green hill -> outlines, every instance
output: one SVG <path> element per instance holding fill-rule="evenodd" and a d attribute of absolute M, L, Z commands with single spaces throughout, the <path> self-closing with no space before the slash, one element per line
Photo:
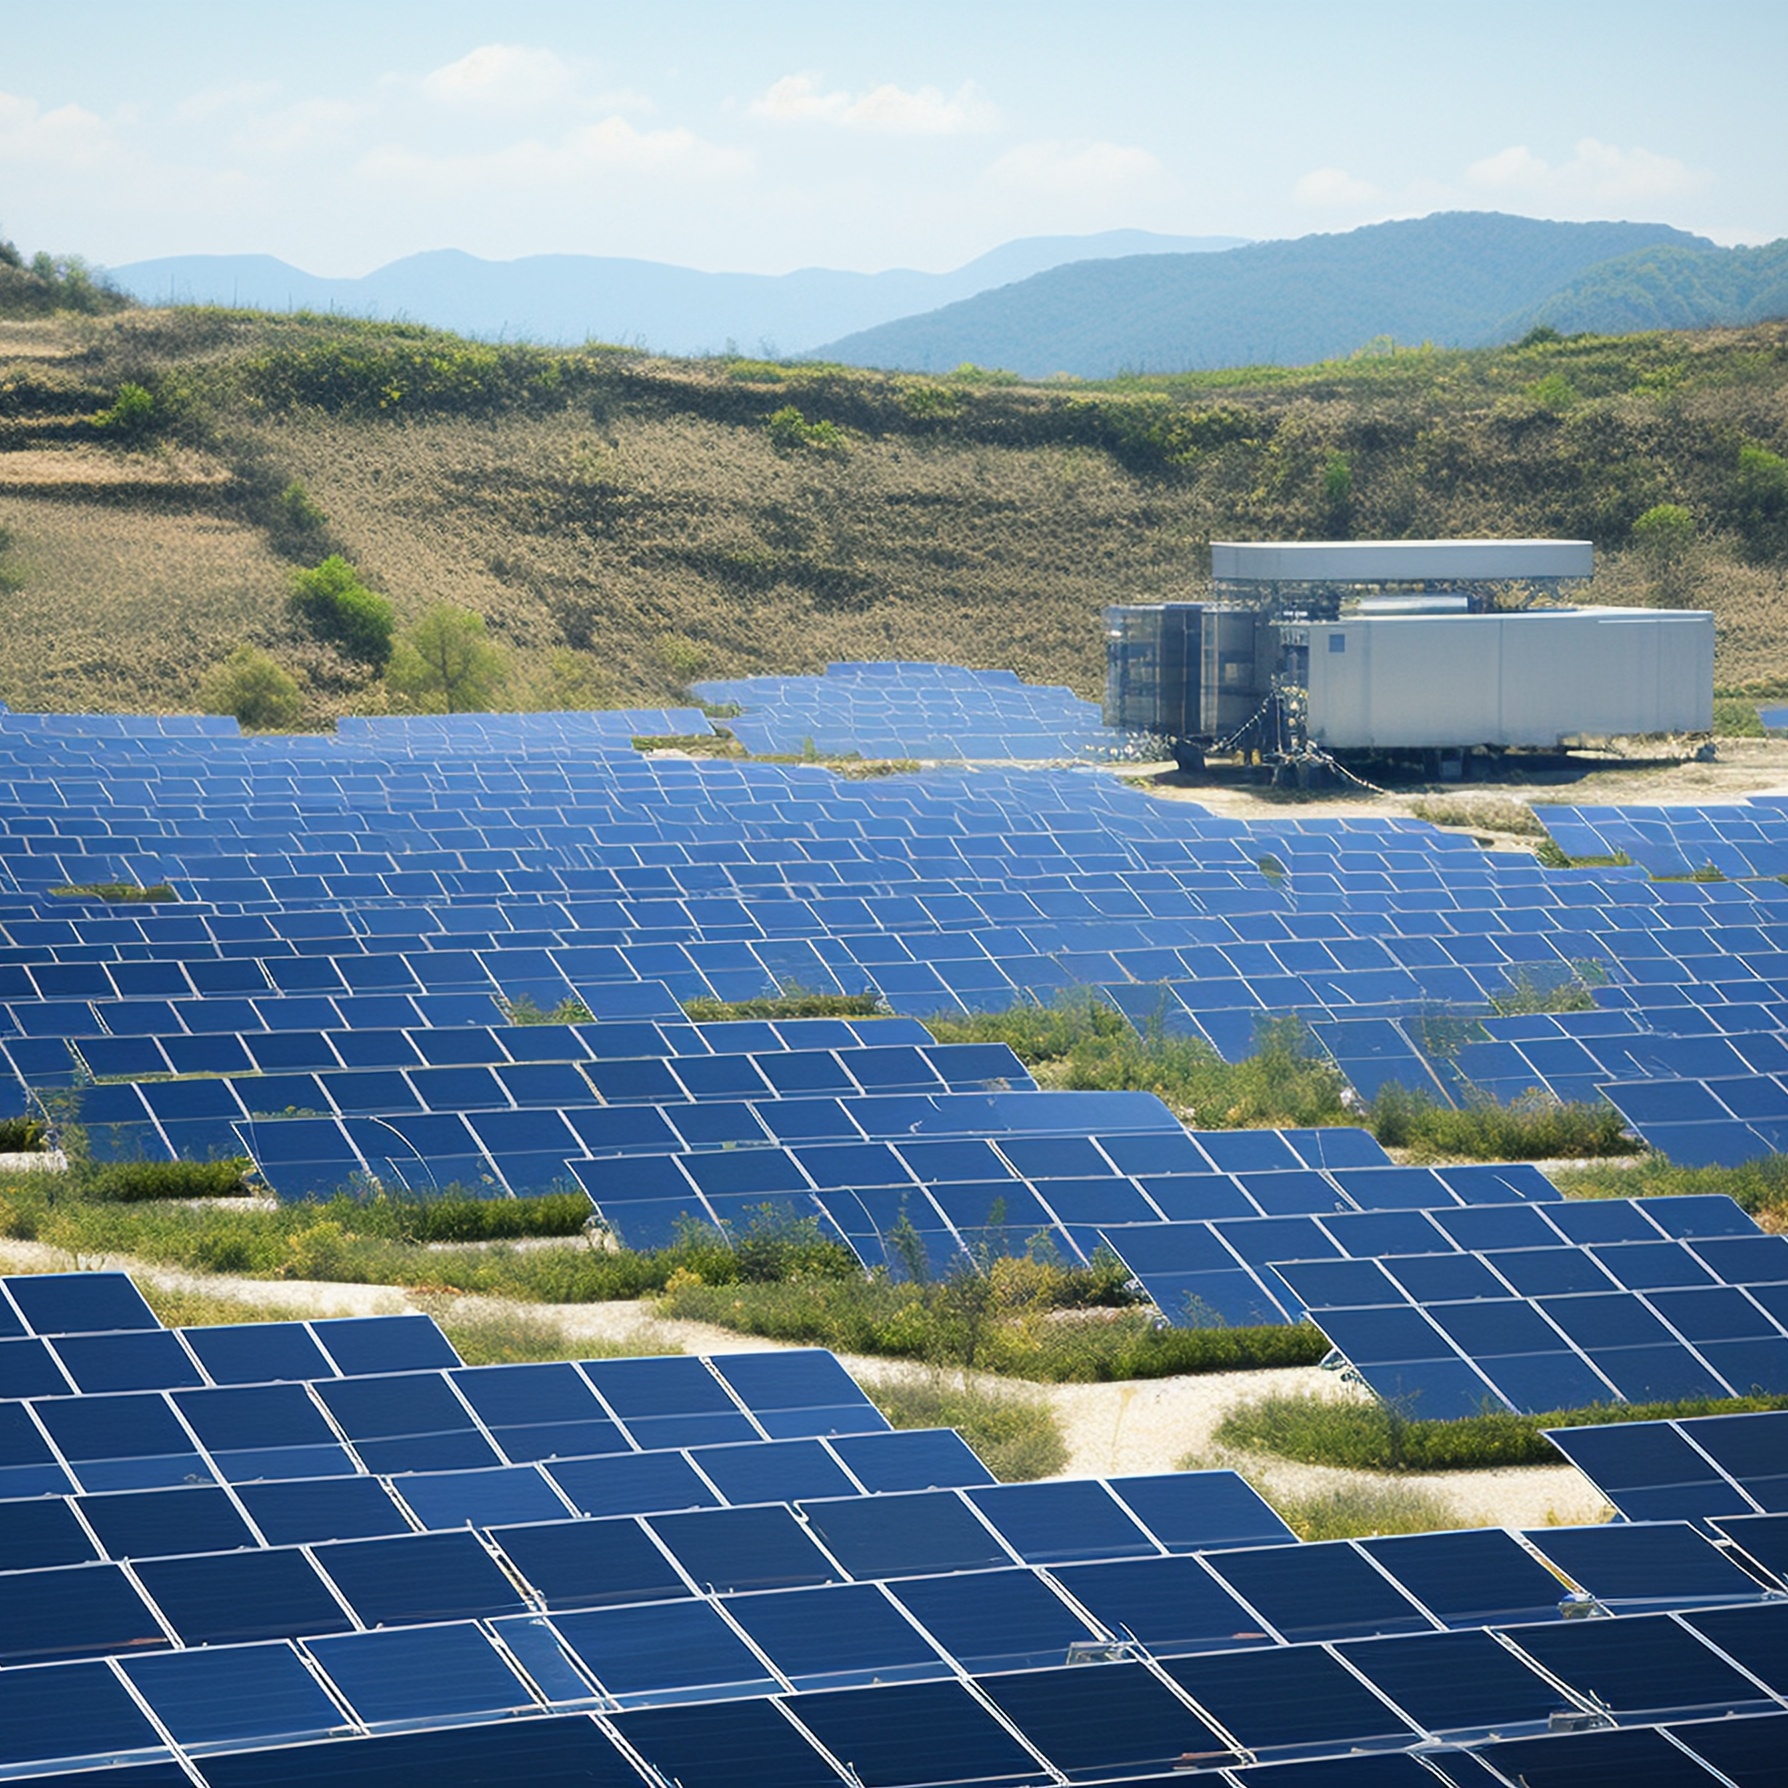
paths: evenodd
<path fill-rule="evenodd" d="M 248 641 L 306 677 L 312 723 L 388 702 L 375 675 L 299 630 L 287 607 L 290 571 L 338 552 L 410 622 L 442 601 L 479 611 L 512 663 L 508 702 L 550 706 L 668 699 L 697 677 L 811 669 L 837 658 L 935 657 L 1099 689 L 1103 604 L 1197 595 L 1211 538 L 1585 534 L 1602 549 L 1597 598 L 1704 602 L 1719 615 L 1721 677 L 1730 683 L 1788 676 L 1788 327 L 1554 339 L 1499 350 L 1375 352 L 1301 369 L 1269 367 L 1097 384 L 1033 384 L 969 371 L 942 379 L 728 359 L 668 361 L 614 348 L 566 351 L 475 343 L 413 327 L 208 309 L 0 322 L 0 580 L 9 624 L 0 695 L 18 708 L 194 708 L 206 670 Z M 1660 503 L 1689 510 L 1693 539 L 1636 544 L 1634 522 Z"/>
<path fill-rule="evenodd" d="M 1510 339 L 1509 317 L 1539 310 L 1552 295 L 1603 263 L 1667 246 L 1685 259 L 1715 251 L 1709 242 L 1663 225 L 1551 222 L 1497 214 L 1448 213 L 1334 234 L 1254 244 L 1217 255 L 1149 255 L 1063 266 L 933 311 L 857 332 L 818 352 L 849 364 L 939 372 L 968 361 L 1040 378 L 1059 372 L 1100 379 L 1124 371 L 1206 370 L 1256 362 L 1299 365 L 1347 354 L 1375 337 L 1462 347 Z"/>

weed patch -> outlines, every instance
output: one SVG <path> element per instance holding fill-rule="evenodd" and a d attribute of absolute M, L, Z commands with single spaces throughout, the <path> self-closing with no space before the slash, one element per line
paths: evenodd
<path fill-rule="evenodd" d="M 249 1192 L 253 1166 L 245 1157 L 215 1161 L 136 1161 L 81 1165 L 73 1183 L 80 1196 L 99 1202 L 124 1203 L 239 1197 Z"/>
<path fill-rule="evenodd" d="M 888 1016 L 888 1008 L 879 994 L 850 994 L 795 991 L 732 1002 L 704 996 L 682 1002 L 686 1015 L 695 1022 L 714 1022 L 745 1019 L 769 1020 L 820 1017 L 852 1018 Z"/>
<path fill-rule="evenodd" d="M 1315 1542 L 1456 1529 L 1468 1525 L 1453 1504 L 1435 1491 L 1396 1483 L 1359 1482 L 1295 1495 L 1271 1494 L 1268 1499 L 1300 1540 Z"/>
<path fill-rule="evenodd" d="M 1728 1196 L 1767 1227 L 1788 1230 L 1788 1156 L 1768 1155 L 1739 1166 L 1683 1167 L 1659 1155 L 1648 1155 L 1627 1167 L 1597 1165 L 1559 1170 L 1551 1177 L 1568 1198 L 1622 1198 L 1668 1196 Z"/>
<path fill-rule="evenodd" d="M 1165 1100 L 1183 1120 L 1202 1128 L 1287 1127 L 1358 1124 L 1359 1118 L 1342 1102 L 1346 1084 L 1339 1070 L 1317 1052 L 1305 1026 L 1298 1019 L 1264 1020 L 1258 1029 L 1256 1054 L 1230 1065 L 1203 1039 L 1169 1035 L 1158 1022 L 1140 1033 L 1124 1015 L 1089 993 L 1076 991 L 1049 1005 L 1018 1005 L 1002 1011 L 925 1021 L 937 1042 L 1005 1042 L 1043 1086 L 1078 1089 L 1150 1091 Z"/>
<path fill-rule="evenodd" d="M 1272 1396 L 1237 1407 L 1225 1416 L 1213 1434 L 1218 1445 L 1242 1451 L 1269 1453 L 1299 1462 L 1367 1471 L 1426 1472 L 1560 1463 L 1560 1455 L 1541 1431 L 1547 1428 L 1676 1419 L 1693 1416 L 1788 1408 L 1788 1396 L 1772 1395 L 1640 1405 L 1601 1405 L 1537 1415 L 1492 1412 L 1450 1420 L 1424 1420 L 1398 1411 L 1379 1401 L 1342 1401 L 1304 1394 Z"/>
<path fill-rule="evenodd" d="M 1001 1260 L 984 1275 L 966 1270 L 930 1285 L 882 1277 L 715 1286 L 677 1279 L 660 1302 L 662 1313 L 786 1342 L 823 1346 L 842 1353 L 910 1359 L 1046 1383 L 1090 1383 L 1318 1363 L 1329 1345 L 1313 1325 L 1235 1328 L 1162 1328 L 1147 1311 L 1114 1306 L 1107 1301 L 1120 1294 L 1106 1277 L 1025 1260 Z"/>
<path fill-rule="evenodd" d="M 1545 835 L 1545 829 L 1531 807 L 1523 802 L 1499 799 L 1468 800 L 1444 796 L 1423 796 L 1410 802 L 1411 815 L 1436 826 L 1481 832 L 1540 837 Z"/>
<path fill-rule="evenodd" d="M 1003 1387 L 955 1384 L 941 1374 L 921 1381 L 868 1383 L 864 1387 L 871 1399 L 896 1428 L 955 1428 L 1001 1482 L 1029 1481 L 1054 1475 L 1065 1469 L 1069 1455 L 1057 1416 L 1040 1398 Z"/>
<path fill-rule="evenodd" d="M 69 884 L 53 887 L 48 891 L 53 897 L 78 898 L 119 904 L 174 901 L 179 898 L 170 884 L 162 883 L 145 886 L 115 882 L 85 884 Z"/>
<path fill-rule="evenodd" d="M 1494 1161 L 1625 1156 L 1639 1153 L 1642 1146 L 1625 1134 L 1625 1121 L 1613 1105 L 1563 1102 L 1537 1089 L 1505 1106 L 1488 1097 L 1474 1098 L 1461 1108 L 1445 1107 L 1428 1094 L 1391 1083 L 1381 1090 L 1371 1105 L 1371 1131 L 1385 1147 L 1406 1150 L 1416 1159 Z"/>

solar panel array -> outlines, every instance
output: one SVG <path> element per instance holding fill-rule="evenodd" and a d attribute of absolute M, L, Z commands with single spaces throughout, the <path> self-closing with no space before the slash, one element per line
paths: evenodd
<path fill-rule="evenodd" d="M 1566 1204 L 1533 1168 L 1395 1168 L 1363 1131 L 1189 1132 L 1152 1096 L 1041 1091 L 1004 1047 L 937 1046 L 916 1019 L 1093 987 L 1131 1017 L 1247 1054 L 1262 1016 L 1301 1014 L 1355 1083 L 1612 1095 L 1643 1132 L 1693 1160 L 1773 1149 L 1788 1008 L 1788 939 L 1768 853 L 1783 822 L 1760 805 L 1665 826 L 1686 861 L 1713 827 L 1745 879 L 1653 883 L 1640 867 L 1557 872 L 1409 821 L 1222 821 L 1090 774 L 983 768 L 844 783 L 813 767 L 639 757 L 630 737 L 701 731 L 697 710 L 346 723 L 332 739 L 245 739 L 217 720 L 0 716 L 0 1036 L 16 1089 L 78 1114 L 101 1158 L 248 1152 L 287 1197 L 352 1180 L 519 1195 L 579 1184 L 627 1242 L 668 1241 L 683 1217 L 741 1226 L 768 1200 L 812 1213 L 874 1264 L 903 1218 L 940 1267 L 973 1247 L 1117 1248 L 1172 1321 L 1321 1321 L 1360 1379 L 1420 1415 L 1787 1388 L 1788 1248 L 1722 1199 Z M 1785 1542 L 1757 1450 L 1683 1422 L 1668 1445 L 1708 1473 L 1647 1478 L 1646 1451 L 1584 1462 L 1642 1517 L 1625 1527 L 1303 1545 L 1229 1473 L 999 1487 L 953 1434 L 893 1431 L 824 1354 L 464 1368 L 422 1318 L 165 1331 L 117 1278 L 8 1280 L 0 1316 L 0 1773 L 28 1780 L 106 1765 L 149 1787 L 414 1778 L 737 1784 L 1137 1781 L 1220 1771 L 1227 1782 L 1770 1781 L 1783 1753 Z M 761 747 L 973 758 L 1071 755 L 1074 715 L 1002 680 L 859 666 L 812 689 L 767 692 Z M 897 1017 L 695 1025 L 681 1001 L 757 997 L 789 986 L 880 994 Z M 1587 972 L 1595 1010 L 1485 1019 L 1491 998 Z M 126 907 L 49 891 L 116 880 L 172 883 L 176 904 Z"/>
<path fill-rule="evenodd" d="M 1123 737 L 1104 727 L 1101 709 L 1064 687 L 1028 685 L 1006 670 L 978 671 L 930 663 L 832 663 L 821 677 L 760 677 L 696 684 L 694 693 L 712 705 L 738 705 L 744 713 L 723 723 L 751 752 L 763 754 L 814 752 L 824 755 L 998 761 L 1068 760 L 1113 756 Z"/>
<path fill-rule="evenodd" d="M 1240 1478 L 1223 1471 L 998 1485 L 954 1434 L 890 1430 L 831 1356 L 814 1350 L 465 1368 L 428 1318 L 379 1317 L 164 1330 L 123 1276 L 69 1273 L 0 1281 L 0 1323 L 73 1381 L 0 1401 L 0 1772 L 38 1783 L 104 1767 L 136 1785 L 523 1781 L 691 1788 L 1216 1780 L 1227 1783 L 1596 1781 L 1612 1762 L 1660 1780 L 1749 1781 L 1747 1759 L 1778 1758 L 1788 1720 L 1788 1599 L 1769 1569 L 1683 1521 L 1301 1544 Z"/>
<path fill-rule="evenodd" d="M 696 726 L 692 712 L 352 722 L 333 738 L 241 739 L 217 721 L 9 715 L 0 724 L 0 1032 L 17 1090 L 81 1086 L 90 1129 L 120 1153 L 252 1152 L 282 1189 L 301 1194 L 351 1174 L 521 1192 L 608 1176 L 585 1165 L 618 1153 L 677 1157 L 649 1191 L 612 1194 L 643 1238 L 664 1233 L 663 1188 L 705 1217 L 760 1188 L 746 1168 L 691 1165 L 697 1155 L 765 1151 L 762 1180 L 795 1195 L 833 1191 L 791 1149 L 983 1131 L 991 1120 L 948 1096 L 1029 1087 L 1015 1060 L 996 1051 L 941 1060 L 914 1028 L 701 1029 L 682 1020 L 682 999 L 756 997 L 786 986 L 877 994 L 902 1014 L 958 1013 L 1092 986 L 1137 1021 L 1204 1036 L 1231 1058 L 1249 1052 L 1263 1016 L 1302 1014 L 1365 1097 L 1392 1078 L 1458 1097 L 1466 1080 L 1511 1097 L 1537 1084 L 1580 1097 L 1606 1086 L 1643 1132 L 1685 1160 L 1744 1158 L 1781 1141 L 1787 974 L 1778 882 L 1652 883 L 1638 869 L 1559 873 L 1406 820 L 1230 822 L 1087 775 L 1002 770 L 841 783 L 820 769 L 640 758 L 621 742 L 637 728 Z M 1593 1011 L 1499 1019 L 1437 1035 L 1428 1018 L 1569 975 L 1588 962 L 1608 976 Z M 1010 1111 L 1042 1136 L 1175 1129 L 1160 1106 L 1078 1107 L 1033 1093 Z M 169 880 L 177 905 L 133 908 L 48 896 L 50 887 Z M 601 1023 L 572 1032 L 503 1022 L 516 999 L 546 1010 L 579 1000 Z M 661 1087 L 657 1101 L 608 1091 L 627 1077 Z M 860 690 L 902 682 L 865 670 L 840 682 Z M 1061 1234 L 1091 1234 L 1091 1218 L 1054 1213 Z M 773 1073 L 759 1057 L 790 1050 L 807 1058 Z M 599 1054 L 641 1064 L 590 1072 Z"/>

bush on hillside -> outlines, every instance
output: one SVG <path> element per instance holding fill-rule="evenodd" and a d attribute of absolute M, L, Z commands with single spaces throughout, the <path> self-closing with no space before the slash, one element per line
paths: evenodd
<path fill-rule="evenodd" d="M 267 653 L 245 644 L 213 669 L 201 685 L 201 701 L 205 712 L 232 715 L 245 728 L 264 730 L 286 729 L 295 726 L 303 712 L 304 700 L 300 682 Z"/>
<path fill-rule="evenodd" d="M 448 604 L 432 608 L 392 646 L 385 684 L 404 707 L 416 713 L 442 714 L 488 711 L 494 706 L 505 674 L 504 654 L 488 640 L 483 616 Z"/>
<path fill-rule="evenodd" d="M 331 555 L 313 568 L 293 571 L 291 605 L 295 617 L 310 634 L 375 669 L 382 669 L 391 657 L 395 611 L 388 599 L 366 587 L 356 570 L 340 555 Z"/>

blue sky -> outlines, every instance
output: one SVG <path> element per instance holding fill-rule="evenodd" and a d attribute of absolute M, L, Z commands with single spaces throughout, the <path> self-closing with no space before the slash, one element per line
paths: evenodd
<path fill-rule="evenodd" d="M 175 253 L 272 253 L 319 274 L 356 274 L 416 250 L 453 246 L 496 259 L 550 252 L 629 255 L 708 268 L 777 272 L 800 266 L 948 268 L 1015 236 L 1133 228 L 1270 238 L 1456 208 L 1669 222 L 1728 243 L 1788 236 L 1788 142 L 1780 97 L 1788 60 L 1788 4 L 1743 0 L 1701 10 L 1646 0 L 1504 0 L 1499 6 L 1286 0 L 1105 0 L 1104 5 L 768 0 L 580 0 L 369 0 L 272 7 L 258 0 L 0 0 L 0 230 L 30 251 L 78 252 L 107 265 Z"/>

